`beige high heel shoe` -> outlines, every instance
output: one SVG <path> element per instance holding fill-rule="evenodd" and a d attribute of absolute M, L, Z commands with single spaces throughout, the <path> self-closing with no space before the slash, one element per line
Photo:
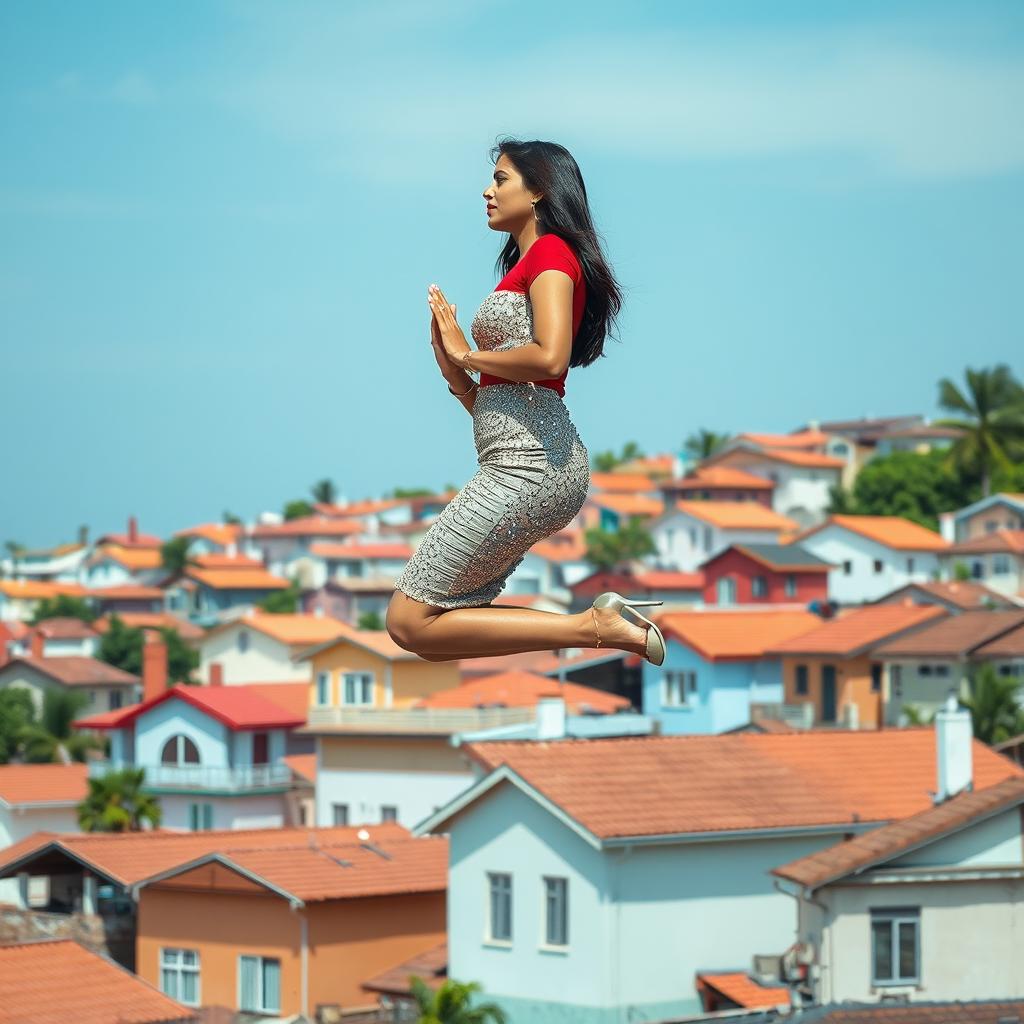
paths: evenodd
<path fill-rule="evenodd" d="M 645 658 L 652 664 L 658 666 L 664 663 L 666 655 L 666 645 L 661 629 L 654 623 L 635 609 L 639 606 L 656 606 L 665 603 L 660 600 L 634 600 L 625 598 L 615 592 L 603 592 L 596 597 L 592 603 L 592 609 L 609 607 L 614 608 L 621 614 L 627 609 L 640 620 L 647 625 Z M 597 631 L 597 618 L 594 614 L 595 633 Z M 600 636 L 599 632 L 596 646 L 600 646 Z"/>

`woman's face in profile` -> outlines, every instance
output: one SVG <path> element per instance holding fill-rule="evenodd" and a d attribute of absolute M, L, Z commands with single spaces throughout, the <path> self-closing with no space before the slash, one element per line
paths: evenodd
<path fill-rule="evenodd" d="M 514 233 L 533 215 L 532 199 L 537 198 L 524 187 L 523 179 L 506 155 L 502 153 L 495 165 L 492 181 L 483 193 L 487 206 L 486 215 L 490 229 Z"/>

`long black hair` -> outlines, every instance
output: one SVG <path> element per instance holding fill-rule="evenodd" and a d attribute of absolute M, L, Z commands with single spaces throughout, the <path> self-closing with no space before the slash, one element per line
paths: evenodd
<path fill-rule="evenodd" d="M 574 251 L 583 271 L 586 287 L 585 306 L 579 330 L 573 342 L 569 367 L 586 367 L 603 355 L 605 336 L 614 335 L 611 329 L 622 306 L 621 290 L 603 254 L 589 209 L 585 185 L 577 163 L 567 149 L 557 143 L 535 140 L 526 141 L 505 137 L 497 141 L 490 151 L 490 160 L 495 164 L 501 155 L 506 155 L 519 172 L 527 189 L 544 194 L 535 206 L 539 236 L 553 233 L 562 238 Z M 520 255 L 515 238 L 510 234 L 496 260 L 496 268 L 502 277 L 519 261 Z"/>

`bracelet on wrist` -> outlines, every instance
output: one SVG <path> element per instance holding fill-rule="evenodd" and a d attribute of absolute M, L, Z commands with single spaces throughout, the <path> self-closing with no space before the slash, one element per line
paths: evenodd
<path fill-rule="evenodd" d="M 448 389 L 450 393 L 458 397 L 463 397 L 467 395 L 475 388 L 479 386 L 476 381 L 471 381 L 470 385 L 464 392 L 457 392 L 453 390 L 450 383 L 448 385 Z"/>

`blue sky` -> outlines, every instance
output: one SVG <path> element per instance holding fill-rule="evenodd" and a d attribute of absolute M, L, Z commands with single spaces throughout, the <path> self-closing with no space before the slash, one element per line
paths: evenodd
<path fill-rule="evenodd" d="M 597 364 L 569 372 L 566 401 L 591 454 L 634 440 L 649 452 L 673 450 L 695 429 L 786 431 L 809 419 L 915 412 L 936 416 L 937 379 L 1003 361 L 1022 371 L 1021 269 L 1024 256 L 1024 5 L 1016 2 L 828 2 L 495 3 L 478 0 L 352 3 L 9 1 L 0 6 L 0 436 L 4 437 L 0 539 L 38 546 L 118 529 L 133 512 L 144 530 L 161 534 L 232 511 L 247 519 L 301 495 L 326 475 L 353 501 L 399 486 L 461 486 L 477 468 L 469 416 L 447 392 L 429 351 L 426 285 L 435 280 L 458 305 L 463 326 L 495 283 L 494 262 L 503 236 L 488 230 L 480 194 L 490 178 L 489 148 L 499 134 L 557 140 L 572 151 L 584 173 L 597 225 L 626 297 L 618 335 Z"/>

